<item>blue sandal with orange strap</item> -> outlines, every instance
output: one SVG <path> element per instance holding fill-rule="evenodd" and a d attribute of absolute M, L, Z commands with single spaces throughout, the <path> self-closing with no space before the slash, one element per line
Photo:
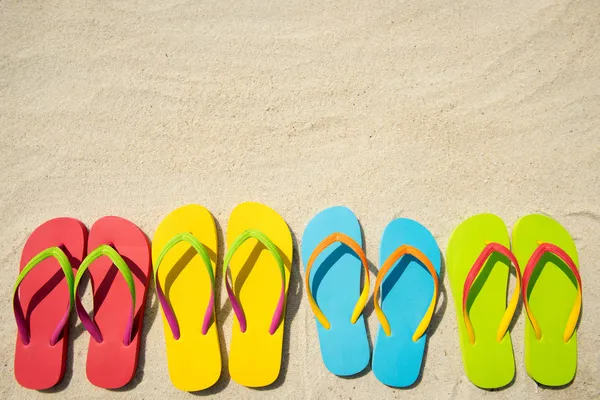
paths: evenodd
<path fill-rule="evenodd" d="M 381 267 L 377 276 L 374 291 L 374 308 L 380 324 L 377 335 L 373 356 L 373 372 L 382 383 L 394 387 L 407 387 L 413 385 L 420 376 L 427 338 L 426 330 L 430 324 L 435 309 L 438 293 L 438 275 L 440 271 L 441 259 L 440 251 L 433 235 L 422 225 L 410 219 L 396 219 L 386 227 L 381 241 L 380 256 Z M 381 300 L 377 299 L 381 287 Z"/>
<path fill-rule="evenodd" d="M 305 276 L 305 284 L 310 306 L 315 315 L 322 357 L 327 370 L 339 376 L 349 376 L 357 374 L 367 367 L 370 359 L 370 350 L 364 318 L 362 312 L 369 296 L 369 276 L 367 260 L 362 247 L 362 238 L 360 225 L 355 215 L 346 207 L 332 207 L 322 211 L 311 220 L 304 232 L 302 240 L 302 257 L 306 267 Z M 365 283 L 361 293 L 361 271 L 364 275 Z"/>

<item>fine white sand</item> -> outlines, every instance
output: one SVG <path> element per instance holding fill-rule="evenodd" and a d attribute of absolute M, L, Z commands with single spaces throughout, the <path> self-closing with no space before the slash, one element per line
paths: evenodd
<path fill-rule="evenodd" d="M 321 362 L 315 325 L 301 283 L 301 264 L 296 256 L 288 306 L 286 342 L 282 373 L 275 386 L 258 392 L 231 382 L 225 366 L 220 383 L 201 394 L 220 398 L 287 399 L 427 399 L 508 398 L 587 399 L 600 397 L 600 30 L 600 8 L 594 0 L 460 1 L 169 0 L 153 1 L 7 0 L 0 2 L 0 293 L 4 305 L 0 310 L 0 398 L 192 398 L 173 388 L 168 377 L 162 325 L 155 296 L 149 297 L 140 367 L 134 382 L 123 391 L 106 391 L 92 386 L 84 376 L 88 335 L 76 321 L 66 377 L 51 395 L 24 390 L 13 380 L 13 361 L 16 332 L 10 299 L 21 251 L 28 234 L 47 218 L 72 215 L 90 225 L 102 215 L 118 215 L 134 221 L 151 237 L 159 221 L 175 207 L 196 202 L 210 208 L 224 233 L 230 211 L 238 203 L 250 199 L 270 205 L 286 219 L 295 237 L 296 253 L 306 222 L 319 210 L 338 203 L 352 208 L 363 225 L 368 256 L 376 272 L 379 240 L 385 225 L 395 217 L 412 217 L 431 229 L 444 252 L 450 233 L 465 217 L 482 212 L 497 213 L 511 229 L 518 217 L 534 212 L 546 213 L 561 221 L 577 242 L 584 286 L 584 310 L 579 332 L 579 368 L 574 384 L 563 390 L 540 389 L 525 373 L 523 355 L 524 313 L 520 314 L 512 332 L 517 368 L 516 383 L 501 392 L 485 392 L 473 386 L 463 373 L 456 329 L 456 318 L 446 275 L 421 383 L 409 390 L 395 390 L 381 385 L 370 371 L 352 380 L 331 376 Z M 229 344 L 232 314 L 221 293 L 218 316 L 225 344 Z M 378 324 L 370 306 L 368 322 L 372 338 Z"/>

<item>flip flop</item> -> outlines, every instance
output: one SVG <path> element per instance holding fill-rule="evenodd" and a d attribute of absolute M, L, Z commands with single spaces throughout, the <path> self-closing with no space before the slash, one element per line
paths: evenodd
<path fill-rule="evenodd" d="M 510 244 L 506 226 L 500 218 L 491 214 L 482 214 L 471 217 L 460 224 L 451 235 L 446 252 L 447 269 L 456 311 L 459 335 L 464 367 L 467 376 L 476 386 L 487 389 L 499 388 L 507 385 L 513 380 L 515 373 L 515 364 L 512 343 L 508 329 L 515 312 L 520 292 L 520 271 L 518 262 L 509 249 Z M 507 306 L 506 301 L 511 261 L 517 271 L 517 282 L 515 290 Z"/>
<path fill-rule="evenodd" d="M 217 259 L 218 240 L 215 222 L 210 212 L 200 205 L 191 204 L 179 208 L 170 213 L 159 225 L 153 239 L 152 249 L 157 296 L 163 310 L 163 321 L 169 372 L 173 385 L 180 390 L 192 392 L 206 389 L 214 385 L 219 379 L 222 370 L 220 345 L 215 315 L 215 284 L 214 275 Z"/>
<path fill-rule="evenodd" d="M 270 208 L 260 203 L 247 202 L 238 205 L 232 212 L 227 227 L 227 238 L 228 250 L 225 257 L 223 275 L 225 279 L 227 292 L 235 315 L 229 358 L 229 369 L 232 380 L 247 387 L 262 387 L 273 383 L 280 373 L 284 328 L 285 308 L 291 270 L 293 251 L 291 234 L 283 218 Z M 227 273 L 228 269 L 231 275 L 230 280 Z"/>
<path fill-rule="evenodd" d="M 68 342 L 68 323 L 73 301 L 73 269 L 77 269 L 85 254 L 86 249 L 87 229 L 80 221 L 72 218 L 56 218 L 46 222 L 34 230 L 24 245 L 20 265 L 20 272 L 13 289 L 13 307 L 18 328 L 14 364 L 14 372 L 17 382 L 25 388 L 39 390 L 48 389 L 60 382 L 64 376 Z"/>
<path fill-rule="evenodd" d="M 376 339 L 373 356 L 373 372 L 382 383 L 394 387 L 407 387 L 413 385 L 419 377 L 427 340 L 426 331 L 431 321 L 435 309 L 438 293 L 438 274 L 440 273 L 441 253 L 434 237 L 426 228 L 417 222 L 409 219 L 396 219 L 388 224 L 382 236 L 380 251 L 380 268 L 376 280 L 374 292 L 374 308 L 380 324 Z M 381 287 L 381 307 L 377 296 Z"/>
<path fill-rule="evenodd" d="M 317 214 L 308 224 L 302 238 L 302 258 L 306 267 L 305 278 L 306 291 L 312 311 L 315 315 L 322 358 L 327 370 L 339 376 L 349 376 L 357 374 L 366 368 L 370 360 L 370 351 L 364 318 L 362 314 L 365 305 L 368 300 L 370 287 L 369 280 L 368 263 L 362 247 L 362 232 L 358 220 L 351 210 L 345 207 L 339 206 L 326 209 Z M 363 271 L 365 283 L 361 293 L 361 271 Z"/>
<path fill-rule="evenodd" d="M 149 243 L 144 233 L 130 221 L 118 217 L 110 216 L 101 218 L 91 227 L 88 242 L 88 255 L 81 264 L 75 279 L 74 289 L 77 313 L 84 327 L 90 335 L 86 366 L 86 374 L 89 381 L 96 386 L 108 389 L 121 388 L 132 380 L 137 370 L 146 297 L 150 276 L 151 265 Z M 89 272 L 92 287 L 94 315 L 92 319 L 83 306 L 78 293 L 78 288 L 85 271 Z"/>
<path fill-rule="evenodd" d="M 556 221 L 544 215 L 528 215 L 518 220 L 513 230 L 512 238 L 513 248 L 516 257 L 525 267 L 522 280 L 522 295 L 525 309 L 528 316 L 525 331 L 525 364 L 529 375 L 538 383 L 549 386 L 562 386 L 571 382 L 576 374 L 577 364 L 577 324 L 581 311 L 582 302 L 581 279 L 578 268 L 578 258 L 575 243 L 567 231 Z"/>

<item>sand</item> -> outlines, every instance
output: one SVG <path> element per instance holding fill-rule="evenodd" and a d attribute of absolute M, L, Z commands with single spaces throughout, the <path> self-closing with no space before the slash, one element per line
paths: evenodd
<path fill-rule="evenodd" d="M 24 390 L 14 381 L 12 367 L 16 332 L 10 299 L 21 251 L 28 234 L 45 220 L 59 216 L 77 217 L 89 225 L 104 215 L 118 215 L 134 221 L 151 237 L 159 221 L 174 208 L 192 202 L 209 207 L 225 233 L 229 213 L 237 203 L 251 199 L 270 205 L 286 219 L 293 233 L 297 252 L 304 227 L 314 214 L 329 205 L 347 205 L 358 215 L 365 233 L 367 254 L 376 273 L 379 239 L 387 223 L 395 217 L 411 217 L 431 228 L 444 252 L 451 232 L 463 219 L 480 212 L 496 212 L 511 229 L 518 217 L 539 211 L 557 218 L 571 233 L 578 245 L 584 289 L 584 310 L 579 332 L 579 367 L 575 383 L 563 390 L 540 389 L 526 374 L 523 357 L 524 313 L 520 314 L 512 332 L 518 374 L 513 385 L 496 393 L 474 388 L 463 372 L 456 328 L 456 317 L 446 275 L 421 382 L 410 390 L 394 390 L 379 383 L 370 370 L 353 380 L 331 376 L 321 362 L 315 324 L 301 284 L 301 264 L 296 256 L 288 306 L 285 354 L 281 376 L 273 387 L 260 391 L 243 388 L 230 379 L 225 368 L 220 383 L 199 395 L 241 399 L 443 399 L 494 398 L 587 399 L 600 397 L 600 262 L 600 9 L 596 1 L 417 1 L 261 0 L 145 1 L 0 1 L 0 293 L 4 305 L 0 310 L 0 398 L 192 398 L 172 387 L 168 375 L 162 329 L 156 297 L 150 296 L 145 323 L 145 344 L 138 373 L 132 384 L 120 392 L 98 389 L 86 381 L 85 364 L 88 335 L 73 318 L 73 340 L 65 379 L 50 395 Z M 232 313 L 222 294 L 218 305 L 224 343 L 229 344 Z M 368 322 L 372 338 L 378 325 L 370 307 Z"/>

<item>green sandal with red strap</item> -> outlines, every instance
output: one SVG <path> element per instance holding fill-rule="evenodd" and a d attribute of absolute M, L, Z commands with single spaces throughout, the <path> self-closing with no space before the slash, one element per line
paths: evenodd
<path fill-rule="evenodd" d="M 478 387 L 489 389 L 501 388 L 511 383 L 515 375 L 515 364 L 512 343 L 508 329 L 518 303 L 520 291 L 520 270 L 517 260 L 510 250 L 509 235 L 504 222 L 497 216 L 490 214 L 482 214 L 471 217 L 460 224 L 453 233 L 448 244 L 446 261 L 448 274 L 456 310 L 460 343 L 466 375 Z M 515 266 L 517 279 L 516 287 L 508 304 L 506 300 L 511 264 Z"/>
<path fill-rule="evenodd" d="M 514 253 L 520 263 L 524 265 L 522 293 L 524 307 L 527 317 L 525 331 L 525 363 L 528 374 L 537 382 L 549 386 L 562 386 L 572 382 L 577 368 L 577 338 L 576 327 L 581 313 L 582 301 L 581 279 L 578 268 L 578 259 L 575 243 L 567 231 L 556 221 L 549 217 L 540 214 L 525 216 L 518 220 L 513 230 L 512 241 Z"/>

